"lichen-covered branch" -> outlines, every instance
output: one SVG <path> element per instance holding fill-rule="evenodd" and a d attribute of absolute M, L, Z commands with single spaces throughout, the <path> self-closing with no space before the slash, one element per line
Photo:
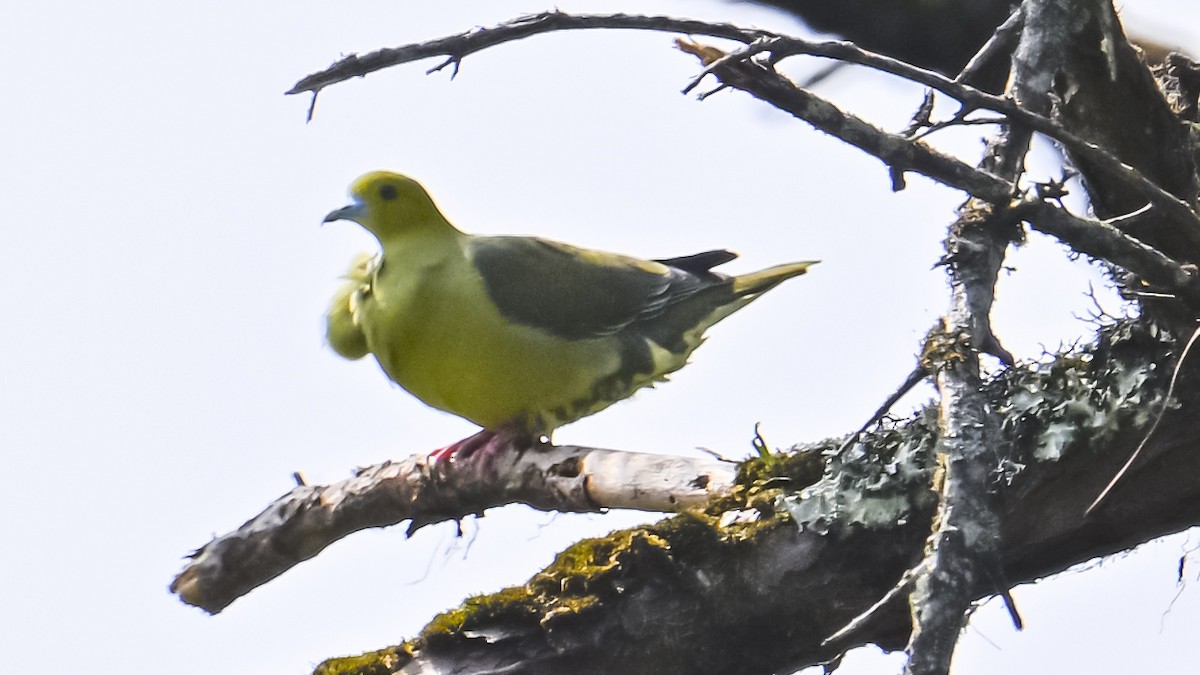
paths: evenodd
<path fill-rule="evenodd" d="M 827 646 L 822 641 L 885 594 L 920 558 L 937 500 L 929 489 L 935 464 L 936 410 L 927 410 L 906 423 L 870 434 L 841 454 L 821 455 L 837 447 L 836 441 L 744 466 L 736 489 L 710 506 L 643 527 L 577 543 L 523 585 L 472 598 L 430 622 L 420 636 L 379 652 L 326 662 L 316 671 L 322 675 L 458 672 L 683 674 L 788 672 L 827 661 L 853 646 L 874 643 L 891 650 L 904 646 L 911 622 L 902 600 L 888 604 L 857 631 Z M 1150 328 L 1132 322 L 1107 329 L 1094 347 L 1047 362 L 1008 369 L 981 389 L 999 432 L 993 481 L 1002 533 L 1000 559 L 1011 583 L 1028 582 L 1077 564 L 1200 523 L 1200 385 L 1200 366 L 1184 367 L 1177 409 L 1169 410 L 1143 457 L 1097 513 L 1085 518 L 1084 511 L 1139 441 L 1161 403 L 1178 344 Z M 970 590 L 973 598 L 994 593 L 990 580 Z M 721 520 L 731 510 L 759 517 Z"/>
<path fill-rule="evenodd" d="M 957 639 L 966 619 L 966 611 L 980 592 L 1007 591 L 994 581 L 986 584 L 988 569 L 998 569 L 1000 520 L 992 507 L 990 491 L 994 480 L 998 428 L 982 393 L 977 349 L 970 347 L 970 336 L 979 334 L 966 287 L 977 271 L 968 269 L 952 273 L 952 309 L 945 318 L 945 327 L 950 336 L 962 336 L 956 350 L 937 366 L 936 380 L 939 396 L 939 456 L 944 468 L 939 493 L 939 508 L 909 600 L 912 617 L 912 634 L 906 650 L 909 657 L 904 672 L 913 675 L 947 674 Z"/>
<path fill-rule="evenodd" d="M 713 458 L 692 458 L 569 446 L 538 446 L 531 449 L 510 447 L 432 464 L 424 454 L 359 470 L 354 477 L 325 486 L 299 485 L 234 531 L 220 536 L 200 548 L 170 586 L 183 601 L 215 614 L 243 595 L 315 555 L 337 540 L 362 529 L 391 526 L 409 520 L 408 535 L 425 525 L 483 512 L 488 508 L 519 502 L 536 508 L 566 512 L 598 512 L 611 507 L 670 512 L 697 506 L 732 487 L 738 465 Z"/>
<path fill-rule="evenodd" d="M 1000 563 L 1000 521 L 991 491 L 998 465 L 999 429 L 982 393 L 978 355 L 991 343 L 999 347 L 989 324 L 995 285 L 1008 245 L 1019 238 L 1010 219 L 997 215 L 992 207 L 969 200 L 947 237 L 945 262 L 950 279 L 951 305 L 941 333 L 932 335 L 926 354 L 939 391 L 940 458 L 945 470 L 940 479 L 940 499 L 933 529 L 909 599 L 913 619 L 905 672 L 910 675 L 941 675 L 947 672 L 975 590 L 990 584 L 995 592 L 1008 593 Z M 1016 184 L 1022 175 L 1031 137 L 1028 127 L 1014 125 L 1003 127 L 991 141 L 981 166 Z M 1053 72 L 1053 61 L 1014 60 L 1008 93 L 1032 112 L 1044 116 L 1051 108 L 1044 80 Z M 1023 24 L 1017 52 L 1028 53 L 1050 37 L 1037 31 L 1041 10 L 1036 1 L 1022 4 Z"/>
<path fill-rule="evenodd" d="M 937 675 L 947 673 L 967 611 L 980 589 L 1008 592 L 1000 572 L 1000 521 L 991 492 L 997 467 L 998 425 L 983 393 L 979 357 L 985 350 L 998 355 L 1011 367 L 1014 360 L 994 336 L 990 321 L 995 285 L 1008 245 L 1020 237 L 1013 220 L 986 204 L 971 199 L 961 209 L 947 236 L 945 262 L 950 281 L 951 301 L 940 331 L 931 334 L 925 352 L 926 368 L 934 373 L 939 396 L 939 460 L 944 471 L 937 479 L 938 506 L 922 563 L 918 565 L 909 602 L 913 622 L 905 671 L 908 675 Z M 1023 128 L 1004 127 L 991 142 L 981 166 L 1016 183 L 1022 172 L 1031 134 Z"/>
<path fill-rule="evenodd" d="M 971 200 L 962 209 L 947 238 L 945 261 L 950 280 L 951 302 L 941 330 L 931 335 L 926 351 L 926 368 L 934 374 L 939 396 L 939 458 L 944 470 L 939 481 L 937 514 L 909 600 L 913 628 L 907 651 L 909 657 L 905 672 L 912 675 L 934 675 L 948 672 L 954 649 L 970 604 L 991 574 L 992 590 L 1006 592 L 999 582 L 1000 521 L 991 497 L 1000 431 L 983 395 L 979 356 L 986 350 L 998 353 L 1012 366 L 1012 357 L 993 336 L 990 321 L 995 284 L 1007 247 L 1017 235 L 1011 220 L 996 216 L 989 206 Z M 1029 135 L 1001 133 L 982 164 L 990 169 L 1007 171 L 1014 181 L 1021 170 Z"/>

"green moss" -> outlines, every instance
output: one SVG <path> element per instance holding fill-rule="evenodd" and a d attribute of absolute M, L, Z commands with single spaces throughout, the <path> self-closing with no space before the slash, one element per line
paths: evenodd
<path fill-rule="evenodd" d="M 579 597 L 604 592 L 615 576 L 627 572 L 649 556 L 669 556 L 670 547 L 665 539 L 645 528 L 615 531 L 603 537 L 582 540 L 562 551 L 547 568 L 532 578 L 527 586 L 535 592 L 554 597 Z"/>
<path fill-rule="evenodd" d="M 821 478 L 825 461 L 824 454 L 836 448 L 836 442 L 831 439 L 820 443 L 803 446 L 794 446 L 787 452 L 778 451 L 752 458 L 741 463 L 738 468 L 737 485 L 748 488 L 761 488 L 789 482 L 793 487 L 807 485 Z"/>
<path fill-rule="evenodd" d="M 611 532 L 606 537 L 585 539 L 570 546 L 558 554 L 555 559 L 539 576 L 550 576 L 555 577 L 579 575 L 588 575 L 611 569 L 615 563 L 614 554 L 628 546 L 634 535 L 633 530 Z"/>
<path fill-rule="evenodd" d="M 390 675 L 410 661 L 413 656 L 407 644 L 370 652 L 360 655 L 328 659 L 315 669 L 314 675 Z"/>
<path fill-rule="evenodd" d="M 444 640 L 453 640 L 470 632 L 486 633 L 489 626 L 503 624 L 509 626 L 525 623 L 547 629 L 551 623 L 581 615 L 629 585 L 629 580 L 648 576 L 643 568 L 647 565 L 660 565 L 670 559 L 670 547 L 664 538 L 646 529 L 615 531 L 607 536 L 580 541 L 558 554 L 554 562 L 524 585 L 507 588 L 497 592 L 469 597 L 459 607 L 438 615 L 423 629 L 419 639 L 426 645 L 435 645 Z"/>
<path fill-rule="evenodd" d="M 422 629 L 421 638 L 427 640 L 444 636 L 458 635 L 465 628 L 482 626 L 494 621 L 533 616 L 538 608 L 531 604 L 532 594 L 526 586 L 513 586 L 488 594 L 481 594 L 469 597 L 459 607 L 437 615 Z"/>
<path fill-rule="evenodd" d="M 827 454 L 835 445 L 835 441 L 831 440 L 802 447 L 795 446 L 787 451 L 770 451 L 760 436 L 756 434 L 755 443 L 758 455 L 740 463 L 733 490 L 709 501 L 703 509 L 689 512 L 679 517 L 699 520 L 721 536 L 742 539 L 750 538 L 762 528 L 771 526 L 778 513 L 775 503 L 779 496 L 788 490 L 796 490 L 812 484 L 822 477 Z M 728 523 L 728 514 L 756 511 L 758 516 L 751 519 L 737 518 Z"/>

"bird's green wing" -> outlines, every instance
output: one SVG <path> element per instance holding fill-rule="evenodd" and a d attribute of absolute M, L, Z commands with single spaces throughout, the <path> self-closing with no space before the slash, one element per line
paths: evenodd
<path fill-rule="evenodd" d="M 530 237 L 477 237 L 470 243 L 470 255 L 483 280 L 490 298 L 503 314 L 514 322 L 538 328 L 565 339 L 576 340 L 611 335 L 633 324 L 649 321 L 680 300 L 725 279 L 708 269 L 736 257 L 727 251 L 715 251 L 662 261 L 650 261 L 573 247 L 565 244 Z"/>
<path fill-rule="evenodd" d="M 354 261 L 344 278 L 344 282 L 335 295 L 327 315 L 326 337 L 329 344 L 336 352 L 345 358 L 354 360 L 365 356 L 369 351 L 365 336 L 357 320 L 357 307 L 363 295 L 370 293 L 371 281 L 378 264 L 377 258 L 369 254 L 360 254 Z"/>

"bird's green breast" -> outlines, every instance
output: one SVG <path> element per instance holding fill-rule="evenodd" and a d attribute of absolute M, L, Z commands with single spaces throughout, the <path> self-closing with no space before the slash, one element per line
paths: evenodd
<path fill-rule="evenodd" d="M 507 319 L 489 298 L 483 281 L 463 246 L 457 244 L 434 251 L 424 246 L 420 256 L 385 250 L 385 265 L 376 275 L 370 294 L 364 299 L 360 321 L 368 343 L 383 369 L 392 379 L 427 404 L 459 415 L 488 428 L 513 425 L 540 433 L 603 408 L 655 379 L 651 372 L 631 377 L 622 372 L 624 355 L 628 354 L 617 336 L 570 340 Z M 652 368 L 656 373 L 681 367 L 687 355 L 665 355 L 667 361 Z M 654 361 L 663 360 L 664 354 L 651 354 Z"/>

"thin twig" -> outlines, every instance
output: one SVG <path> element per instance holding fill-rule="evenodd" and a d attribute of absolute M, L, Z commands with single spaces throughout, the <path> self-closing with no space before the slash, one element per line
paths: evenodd
<path fill-rule="evenodd" d="M 932 90 L 926 90 L 922 102 L 914 113 L 909 124 L 902 133 L 903 136 L 913 138 L 919 130 L 927 128 L 933 124 L 931 120 L 936 101 L 936 93 Z"/>
<path fill-rule="evenodd" d="M 830 635 L 821 642 L 822 647 L 828 645 L 856 631 L 881 609 L 911 585 L 919 573 L 928 562 L 924 559 L 915 566 L 905 571 L 905 572 L 893 587 L 873 604 L 841 628 Z"/>
<path fill-rule="evenodd" d="M 863 425 L 849 436 L 838 449 L 837 454 L 841 455 L 847 451 L 869 427 L 883 419 L 892 407 L 904 396 L 930 375 L 923 366 L 918 365 L 906 378 L 902 384 L 889 396 Z"/>
<path fill-rule="evenodd" d="M 984 117 L 968 119 L 963 115 L 959 114 L 952 119 L 934 123 L 923 129 L 915 133 L 912 137 L 916 140 L 923 139 L 938 131 L 953 127 L 970 126 L 996 126 L 1008 123 L 1007 118 L 993 117 Z"/>
<path fill-rule="evenodd" d="M 809 75 L 797 85 L 803 88 L 809 89 L 814 87 L 838 72 L 845 69 L 849 64 L 842 62 L 833 62 L 819 69 L 815 72 Z"/>
<path fill-rule="evenodd" d="M 1105 223 L 1123 230 L 1127 229 L 1132 225 L 1136 225 L 1145 220 L 1147 216 L 1151 214 L 1153 209 L 1153 204 L 1147 203 L 1140 208 L 1128 213 L 1112 217 L 1104 220 Z"/>
<path fill-rule="evenodd" d="M 959 74 L 954 78 L 956 82 L 967 83 L 981 69 L 997 56 L 1012 49 L 1020 33 L 1024 20 L 1024 6 L 1019 6 L 1010 16 L 1007 20 L 997 27 L 993 34 L 963 68 Z"/>
<path fill-rule="evenodd" d="M 1012 183 L 904 136 L 887 132 L 852 114 L 842 110 L 829 101 L 797 86 L 778 72 L 754 61 L 736 60 L 727 61 L 713 73 L 723 84 L 742 90 L 810 124 L 819 130 L 861 149 L 885 162 L 891 169 L 921 173 L 937 181 L 964 191 L 988 203 L 1008 204 L 1014 195 L 1015 187 Z M 703 59 L 710 55 L 705 46 L 683 40 L 677 40 L 678 47 Z"/>
<path fill-rule="evenodd" d="M 1157 430 L 1171 404 L 1180 371 L 1192 348 L 1200 336 L 1200 325 L 1192 333 L 1173 370 L 1166 393 L 1153 422 L 1139 444 L 1122 467 L 1085 511 L 1085 515 L 1090 515 L 1110 493 L 1135 462 Z"/>

